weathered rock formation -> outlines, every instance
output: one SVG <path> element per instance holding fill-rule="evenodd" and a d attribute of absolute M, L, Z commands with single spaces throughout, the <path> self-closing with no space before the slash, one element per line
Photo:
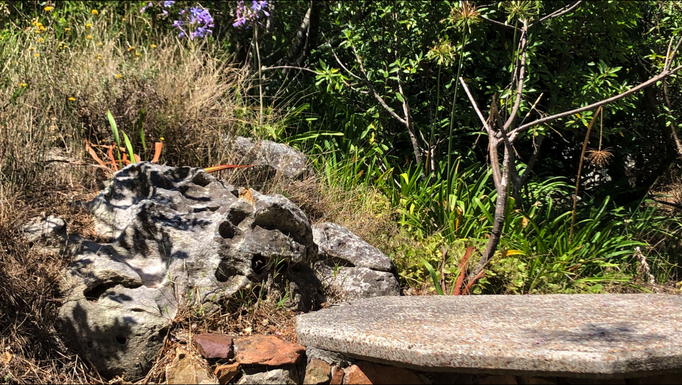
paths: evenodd
<path fill-rule="evenodd" d="M 268 175 L 274 175 L 279 174 L 290 179 L 297 179 L 305 175 L 308 170 L 307 165 L 307 157 L 299 151 L 287 145 L 266 140 L 254 141 L 250 139 L 242 137 L 237 137 L 232 144 L 232 148 L 236 155 L 242 157 L 240 163 L 246 165 L 252 165 L 253 167 L 245 171 L 249 173 L 265 173 Z"/>
<path fill-rule="evenodd" d="M 266 196 L 250 189 L 238 188 L 217 179 L 200 169 L 185 167 L 174 168 L 144 162 L 131 165 L 116 173 L 110 184 L 92 201 L 85 204 L 92 210 L 97 234 L 110 242 L 100 243 L 82 239 L 77 247 L 69 247 L 75 256 L 64 274 L 63 288 L 66 298 L 59 312 L 59 319 L 63 335 L 84 354 L 106 378 L 121 375 L 127 378 L 138 378 L 145 375 L 163 344 L 173 320 L 180 310 L 187 309 L 209 313 L 220 308 L 220 304 L 239 291 L 257 288 L 265 291 L 264 297 L 283 301 L 284 306 L 307 312 L 325 301 L 322 280 L 344 299 L 399 294 L 394 267 L 389 258 L 341 226 L 327 223 L 312 227 L 301 209 L 281 195 Z M 27 235 L 40 240 L 45 226 L 49 234 L 62 231 L 64 226 L 57 218 L 50 218 L 50 223 L 37 223 L 27 227 Z"/>
<path fill-rule="evenodd" d="M 331 293 L 343 300 L 350 300 L 362 298 L 381 296 L 393 296 L 400 295 L 400 288 L 396 277 L 397 273 L 395 266 L 388 257 L 375 247 L 369 244 L 344 227 L 333 223 L 321 223 L 313 226 L 314 241 L 319 248 L 320 257 L 314 266 L 315 275 Z"/>
<path fill-rule="evenodd" d="M 112 238 L 111 243 L 101 244 L 84 240 L 66 273 L 64 287 L 67 297 L 58 315 L 64 330 L 105 376 L 125 375 L 129 377 L 143 376 L 161 347 L 171 322 L 181 307 L 196 307 L 208 312 L 216 309 L 220 300 L 252 285 L 270 280 L 276 266 L 285 274 L 291 274 L 292 291 L 305 284 L 296 284 L 297 279 L 315 280 L 308 266 L 315 261 L 317 254 L 309 221 L 303 212 L 282 195 L 265 196 L 255 191 L 227 185 L 200 169 L 186 167 L 174 168 L 148 163 L 140 163 L 129 166 L 117 173 L 109 187 L 101 192 L 90 204 L 95 220 L 97 233 Z M 311 308 L 311 293 L 291 292 L 292 307 Z"/>

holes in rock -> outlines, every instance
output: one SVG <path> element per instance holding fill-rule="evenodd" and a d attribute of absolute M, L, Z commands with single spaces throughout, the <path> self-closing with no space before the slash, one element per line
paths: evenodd
<path fill-rule="evenodd" d="M 257 214 L 251 226 L 253 228 L 259 226 L 267 230 L 277 230 L 289 237 L 292 237 L 296 242 L 303 243 L 300 238 L 304 235 L 305 229 L 291 211 L 275 206 L 268 209 Z"/>
<path fill-rule="evenodd" d="M 259 254 L 255 254 L 252 259 L 251 267 L 255 274 L 259 274 L 263 272 L 263 271 L 266 266 L 266 258 Z"/>
<path fill-rule="evenodd" d="M 136 288 L 141 286 L 141 284 L 131 284 L 123 282 L 117 281 L 111 281 L 113 282 L 108 282 L 97 285 L 83 292 L 85 298 L 90 301 L 97 301 L 109 290 L 120 284 L 127 288 Z"/>
<path fill-rule="evenodd" d="M 235 230 L 231 223 L 227 221 L 224 221 L 219 225 L 218 230 L 220 236 L 226 239 L 232 239 L 235 235 Z"/>
<path fill-rule="evenodd" d="M 144 312 L 144 310 L 139 308 L 134 308 L 130 310 L 133 312 Z"/>
<path fill-rule="evenodd" d="M 215 273 L 216 279 L 220 282 L 225 282 L 232 277 L 236 275 L 239 275 L 239 271 L 235 267 L 230 265 L 225 261 L 221 261 Z"/>
<path fill-rule="evenodd" d="M 116 342 L 120 344 L 121 345 L 125 345 L 127 341 L 127 338 L 123 336 L 117 335 L 115 338 Z"/>
<path fill-rule="evenodd" d="M 197 213 L 207 211 L 215 212 L 216 211 L 219 209 L 219 206 L 208 206 L 210 207 L 206 207 L 194 208 L 193 207 L 192 212 Z"/>
<path fill-rule="evenodd" d="M 86 345 L 88 347 L 86 348 L 93 349 L 94 349 L 94 343 L 92 341 L 88 341 Z"/>
<path fill-rule="evenodd" d="M 248 215 L 248 213 L 239 209 L 232 209 L 228 214 L 228 220 L 235 226 L 239 226 L 239 225 Z"/>
<path fill-rule="evenodd" d="M 211 178 L 207 173 L 203 172 L 199 172 L 192 178 L 192 182 L 202 187 L 205 187 L 212 182 Z"/>

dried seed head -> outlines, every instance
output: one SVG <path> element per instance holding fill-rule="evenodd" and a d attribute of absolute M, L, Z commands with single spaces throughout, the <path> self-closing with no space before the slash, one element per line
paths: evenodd
<path fill-rule="evenodd" d="M 606 149 L 592 150 L 587 150 L 587 156 L 588 160 L 593 164 L 598 167 L 602 167 L 607 166 L 614 154 L 611 152 L 611 148 L 604 148 Z"/>

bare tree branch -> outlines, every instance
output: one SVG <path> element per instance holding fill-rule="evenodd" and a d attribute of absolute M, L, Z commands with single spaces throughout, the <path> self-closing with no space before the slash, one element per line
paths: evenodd
<path fill-rule="evenodd" d="M 511 126 L 516 118 L 522 98 L 526 65 L 527 32 L 527 27 L 525 23 L 521 29 L 520 43 L 521 61 L 519 66 L 517 86 L 516 99 L 508 120 L 505 122 L 504 127 L 500 130 L 505 142 L 508 141 L 507 135 L 507 131 Z"/>
<path fill-rule="evenodd" d="M 484 20 L 496 25 L 513 30 L 517 30 L 517 28 L 515 26 L 500 22 L 486 17 L 482 15 L 479 16 Z"/>
<path fill-rule="evenodd" d="M 666 62 L 664 66 L 664 70 L 669 70 L 681 44 L 682 44 L 682 36 L 673 50 L 672 49 L 672 54 L 671 54 L 670 48 L 666 54 Z M 674 42 L 673 41 L 674 37 L 672 37 L 670 43 Z"/>
<path fill-rule="evenodd" d="M 516 137 L 521 133 L 531 127 L 537 125 L 555 120 L 585 111 L 594 109 L 621 99 L 652 85 L 661 80 L 682 69 L 682 65 L 671 70 L 665 70 L 658 75 L 639 85 L 627 91 L 612 97 L 583 107 L 568 111 L 545 117 L 525 124 L 518 127 L 510 132 L 509 140 L 513 142 Z"/>
<path fill-rule="evenodd" d="M 368 80 L 366 72 L 362 63 L 362 61 L 354 47 L 351 47 L 357 62 L 358 62 L 363 77 L 358 79 L 363 81 L 377 101 L 395 118 L 403 124 L 407 126 L 407 121 L 403 118 L 398 115 L 383 99 L 376 91 L 369 80 Z"/>
<path fill-rule="evenodd" d="M 479 108 L 468 88 L 463 78 L 461 76 L 459 79 L 473 107 L 484 127 L 489 135 L 493 135 L 493 132 L 487 121 L 484 117 Z"/>
<path fill-rule="evenodd" d="M 262 70 L 264 71 L 268 70 L 283 69 L 287 69 L 300 70 L 310 72 L 315 74 L 319 74 L 320 73 L 316 71 L 308 68 L 295 66 L 275 66 L 273 67 L 263 67 Z"/>
<path fill-rule="evenodd" d="M 565 14 L 573 10 L 579 6 L 582 2 L 584 0 L 578 0 L 578 1 L 572 4 L 573 5 L 568 5 L 542 18 L 536 22 L 528 26 L 528 28 L 529 28 L 534 25 L 539 24 L 543 22 L 548 19 L 555 18 Z"/>
<path fill-rule="evenodd" d="M 401 117 L 389 106 L 385 102 L 381 97 L 376 91 L 367 78 L 362 62 L 354 47 L 352 47 L 356 60 L 359 64 L 363 77 L 361 77 L 355 74 L 346 67 L 336 54 L 333 48 L 330 47 L 331 51 L 338 64 L 349 74 L 354 78 L 363 82 L 368 88 L 371 94 L 375 97 L 385 110 L 400 122 L 405 125 L 407 125 L 407 121 Z"/>
<path fill-rule="evenodd" d="M 472 105 L 488 134 L 489 144 L 488 148 L 493 175 L 493 179 L 497 190 L 499 191 L 502 187 L 503 179 L 503 175 L 499 166 L 499 159 L 497 149 L 499 142 L 488 120 L 485 119 L 466 84 L 463 78 L 461 76 L 459 79 Z M 491 120 L 497 119 L 495 116 L 491 116 Z M 491 109 L 494 109 L 494 103 L 493 101 Z M 490 113 L 496 114 L 495 110 Z"/>
<path fill-rule="evenodd" d="M 532 169 L 537 160 L 539 153 L 540 148 L 544 139 L 544 135 L 539 135 L 537 143 L 536 144 L 534 140 L 533 152 L 527 164 L 526 168 L 521 176 L 518 187 L 519 189 L 525 184 L 529 177 Z"/>

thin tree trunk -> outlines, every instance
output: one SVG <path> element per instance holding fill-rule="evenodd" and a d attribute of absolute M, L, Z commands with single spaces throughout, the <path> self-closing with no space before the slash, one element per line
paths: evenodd
<path fill-rule="evenodd" d="M 497 193 L 493 226 L 486 248 L 480 260 L 468 277 L 469 282 L 475 279 L 484 268 L 488 262 L 493 256 L 496 251 L 501 239 L 504 224 L 506 208 L 508 180 L 510 167 L 512 166 L 513 150 L 510 146 L 505 145 L 503 164 L 503 168 Z M 497 146 L 490 146 L 491 163 L 498 163 Z"/>

